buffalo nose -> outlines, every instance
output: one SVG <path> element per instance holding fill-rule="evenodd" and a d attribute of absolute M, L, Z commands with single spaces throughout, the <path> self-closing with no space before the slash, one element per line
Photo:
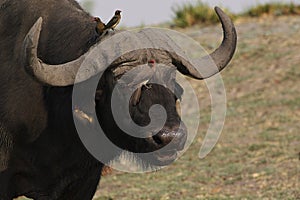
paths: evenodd
<path fill-rule="evenodd" d="M 177 150 L 181 150 L 185 147 L 184 146 L 186 139 L 187 134 L 186 133 L 186 129 L 178 129 L 178 128 L 174 130 L 163 129 L 161 130 L 156 134 L 152 136 L 153 139 L 156 144 L 157 145 L 161 147 L 168 145 L 170 142 L 171 144 L 171 148 L 176 148 Z"/>

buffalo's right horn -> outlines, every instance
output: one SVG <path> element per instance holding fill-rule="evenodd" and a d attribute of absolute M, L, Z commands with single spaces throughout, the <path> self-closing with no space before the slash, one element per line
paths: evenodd
<path fill-rule="evenodd" d="M 177 55 L 174 55 L 172 61 L 175 66 L 184 74 L 192 77 L 198 79 L 204 79 L 208 78 L 221 71 L 225 68 L 232 58 L 234 54 L 236 48 L 237 42 L 237 36 L 235 28 L 233 23 L 229 17 L 219 8 L 215 6 L 215 10 L 222 24 L 223 30 L 223 39 L 222 43 L 215 51 L 208 55 L 201 58 L 197 59 L 192 63 Z"/>

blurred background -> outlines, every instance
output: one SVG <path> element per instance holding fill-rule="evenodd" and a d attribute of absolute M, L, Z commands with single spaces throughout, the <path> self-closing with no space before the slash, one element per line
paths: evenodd
<path fill-rule="evenodd" d="M 194 3 L 198 1 L 194 0 L 162 0 L 164 1 L 156 0 L 149 1 L 133 0 L 126 1 L 122 0 L 107 1 L 99 0 L 78 0 L 92 15 L 99 16 L 102 20 L 107 22 L 113 15 L 115 10 L 119 9 L 123 11 L 122 16 L 121 26 L 128 26 L 130 27 L 135 26 L 148 25 L 147 26 L 166 22 L 170 22 L 174 15 L 172 9 L 187 3 L 188 2 Z M 207 5 L 213 8 L 215 6 L 219 6 L 227 9 L 235 14 L 240 13 L 251 7 L 259 4 L 263 4 L 268 2 L 295 3 L 300 3 L 300 0 L 282 0 L 278 1 L 270 0 L 249 0 L 245 1 L 237 0 L 205 0 L 201 1 L 208 4 Z"/>

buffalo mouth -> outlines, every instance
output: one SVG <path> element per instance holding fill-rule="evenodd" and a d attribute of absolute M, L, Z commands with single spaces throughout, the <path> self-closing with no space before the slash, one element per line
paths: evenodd
<path fill-rule="evenodd" d="M 151 151 L 149 155 L 149 156 L 146 157 L 147 161 L 152 164 L 158 166 L 165 166 L 170 164 L 176 160 L 181 152 L 185 149 L 184 148 L 187 138 L 187 131 L 184 125 L 183 126 L 184 128 L 177 129 L 179 128 L 177 128 L 167 133 L 164 130 L 155 135 L 150 138 L 146 139 L 148 144 L 154 148 L 151 154 Z"/>
<path fill-rule="evenodd" d="M 169 164 L 176 160 L 178 156 L 178 151 L 176 150 L 168 150 L 166 151 L 161 151 L 154 153 L 155 156 L 157 160 L 158 161 L 162 164 L 165 165 Z"/>
<path fill-rule="evenodd" d="M 143 156 L 142 160 L 144 160 L 144 161 L 152 166 L 157 166 L 161 167 L 162 166 L 166 166 L 172 164 L 178 157 L 181 151 L 177 149 L 172 149 L 167 150 L 161 149 L 149 154 L 150 155 L 144 156 Z"/>
<path fill-rule="evenodd" d="M 154 158 L 156 161 L 157 165 L 162 166 L 168 165 L 175 161 L 178 157 L 181 151 L 182 152 L 184 150 L 184 146 L 186 141 L 186 138 L 182 138 L 182 140 L 178 143 L 177 144 L 175 140 L 173 143 L 173 141 L 167 146 L 154 152 L 153 153 Z M 169 146 L 170 144 L 170 148 Z"/>

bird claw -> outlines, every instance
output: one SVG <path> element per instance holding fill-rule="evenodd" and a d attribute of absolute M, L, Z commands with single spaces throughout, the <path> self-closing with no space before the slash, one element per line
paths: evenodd
<path fill-rule="evenodd" d="M 150 84 L 148 85 L 144 85 L 146 88 L 148 90 L 152 88 L 152 85 Z"/>

